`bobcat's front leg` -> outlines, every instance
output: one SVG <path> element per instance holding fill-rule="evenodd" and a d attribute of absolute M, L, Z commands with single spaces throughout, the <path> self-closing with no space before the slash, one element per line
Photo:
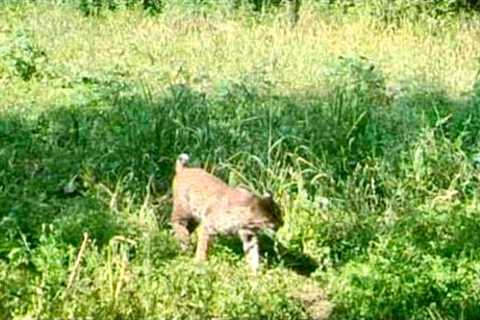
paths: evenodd
<path fill-rule="evenodd" d="M 208 227 L 203 223 L 201 223 L 198 227 L 198 239 L 196 252 L 195 256 L 195 260 L 199 262 L 206 261 L 208 257 L 208 252 L 212 235 L 211 235 Z"/>
<path fill-rule="evenodd" d="M 258 239 L 256 235 L 253 231 L 249 230 L 240 230 L 239 235 L 243 244 L 243 249 L 245 253 L 247 261 L 250 267 L 254 271 L 258 271 L 260 264 L 260 257 L 259 250 Z"/>

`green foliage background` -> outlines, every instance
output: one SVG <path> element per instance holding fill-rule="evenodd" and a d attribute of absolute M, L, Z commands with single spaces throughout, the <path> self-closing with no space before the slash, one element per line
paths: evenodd
<path fill-rule="evenodd" d="M 112 319 L 477 319 L 480 315 L 479 169 L 480 87 L 477 43 L 478 25 L 474 1 L 323 1 L 303 3 L 297 29 L 286 28 L 281 6 L 255 11 L 248 3 L 231 12 L 228 2 L 83 1 L 11 2 L 0 5 L 0 87 L 0 315 L 4 319 L 102 318 Z M 264 238 L 265 269 L 257 276 L 248 273 L 237 241 L 222 238 L 215 244 L 210 263 L 196 266 L 188 255 L 181 255 L 167 223 L 171 209 L 170 186 L 174 161 L 180 152 L 188 152 L 196 166 L 203 166 L 232 184 L 245 184 L 259 192 L 273 190 L 283 209 L 286 223 L 273 241 Z M 397 37 L 405 44 L 386 43 Z M 353 47 L 333 46 L 354 41 Z M 416 56 L 408 49 L 419 47 Z"/>

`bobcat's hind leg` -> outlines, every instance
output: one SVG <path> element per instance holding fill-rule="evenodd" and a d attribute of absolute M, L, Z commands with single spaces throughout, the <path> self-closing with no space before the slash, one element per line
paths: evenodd
<path fill-rule="evenodd" d="M 192 219 L 186 210 L 182 207 L 174 204 L 171 220 L 172 229 L 173 229 L 175 237 L 180 243 L 181 248 L 184 252 L 188 249 L 190 242 L 190 238 L 191 232 L 188 226 L 192 224 Z"/>

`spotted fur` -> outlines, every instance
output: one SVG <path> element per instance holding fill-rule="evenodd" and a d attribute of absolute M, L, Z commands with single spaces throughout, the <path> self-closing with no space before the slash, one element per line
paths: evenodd
<path fill-rule="evenodd" d="M 192 230 L 192 226 L 198 224 L 199 232 L 195 257 L 199 262 L 207 259 L 209 246 L 213 238 L 219 234 L 238 235 L 241 239 L 248 263 L 252 269 L 257 270 L 260 262 L 258 240 L 257 235 L 260 230 L 266 229 L 275 230 L 283 224 L 279 208 L 270 194 L 260 197 L 243 188 L 237 187 L 231 187 L 218 178 L 199 168 L 191 168 L 187 167 L 189 158 L 185 153 L 178 157 L 173 184 L 173 210 L 171 218 L 171 223 L 176 236 L 183 248 L 188 247 Z"/>

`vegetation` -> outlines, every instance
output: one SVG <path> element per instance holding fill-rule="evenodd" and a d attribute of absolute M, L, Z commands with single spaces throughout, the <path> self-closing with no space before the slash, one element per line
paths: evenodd
<path fill-rule="evenodd" d="M 163 2 L 160 14 L 150 16 L 139 3 L 85 17 L 75 2 L 12 2 L 0 5 L 0 302 L 1 319 L 338 319 L 476 319 L 480 317 L 480 265 L 479 172 L 480 93 L 478 41 L 480 22 L 475 13 L 455 12 L 438 19 L 430 15 L 395 15 L 393 20 L 370 14 L 361 4 L 344 12 L 339 2 L 303 2 L 296 28 L 287 28 L 287 8 L 255 11 L 245 4 L 232 13 L 219 4 Z M 171 207 L 170 185 L 174 161 L 181 152 L 189 152 L 194 165 L 203 166 L 232 184 L 247 184 L 259 193 L 272 189 L 284 209 L 285 223 L 274 239 L 263 238 L 266 266 L 258 276 L 251 274 L 241 256 L 241 243 L 225 238 L 214 246 L 211 261 L 203 265 L 194 264 L 190 256 L 180 254 L 168 223 Z"/>

